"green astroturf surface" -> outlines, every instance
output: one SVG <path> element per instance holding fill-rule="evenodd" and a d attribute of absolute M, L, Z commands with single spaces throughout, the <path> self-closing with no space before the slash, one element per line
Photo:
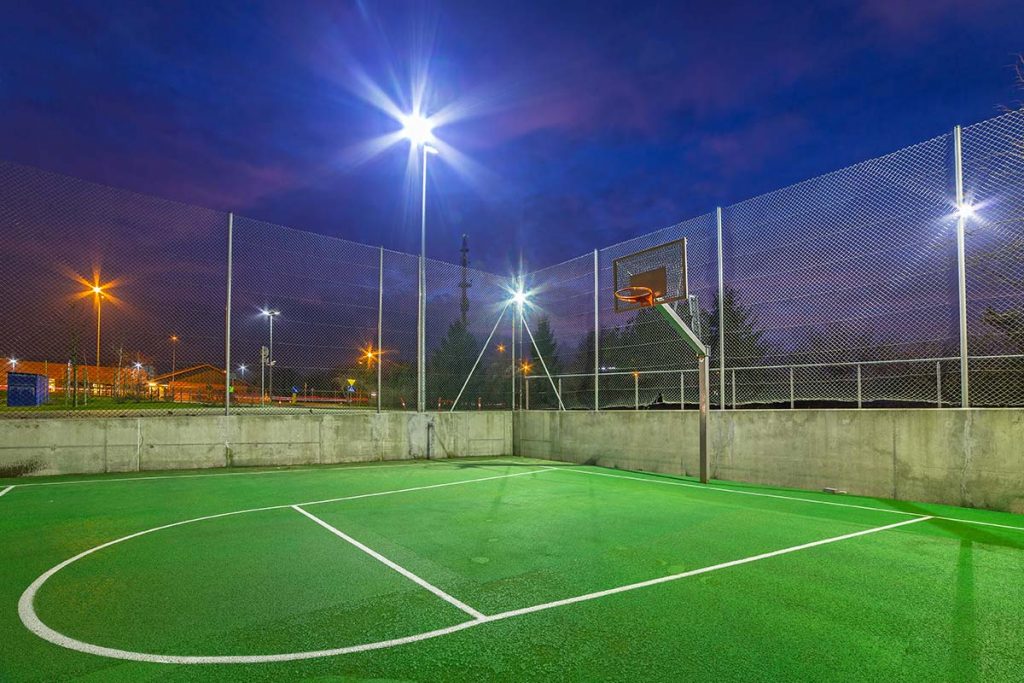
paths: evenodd
<path fill-rule="evenodd" d="M 0 480 L 0 488 L 16 484 L 0 501 L 0 680 L 470 680 L 543 678 L 565 680 L 1024 680 L 1024 517 L 999 513 L 729 484 L 702 487 L 689 479 L 508 458 L 289 470 L 182 473 Z M 70 650 L 47 642 L 25 628 L 18 616 L 18 599 L 39 575 L 65 559 L 126 535 L 203 516 L 270 507 L 166 528 L 109 546 L 70 564 L 42 585 L 33 604 L 42 622 L 63 634 L 95 645 L 161 655 L 253 655 L 323 650 L 395 639 L 462 624 L 474 618 L 292 508 L 294 504 L 482 614 L 492 616 L 933 515 L 931 519 L 653 585 L 503 618 L 421 641 L 368 651 L 298 661 L 242 664 L 168 664 L 124 661 Z M 970 524 L 939 516 L 1012 527 Z"/>

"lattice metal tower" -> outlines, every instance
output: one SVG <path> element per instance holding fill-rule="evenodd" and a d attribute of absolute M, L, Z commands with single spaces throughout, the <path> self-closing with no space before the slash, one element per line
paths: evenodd
<path fill-rule="evenodd" d="M 461 279 L 459 285 L 461 292 L 461 319 L 463 326 L 467 325 L 469 305 L 468 290 L 472 284 L 468 277 L 469 255 L 468 239 L 467 234 L 462 234 L 462 245 L 460 250 L 461 256 Z"/>

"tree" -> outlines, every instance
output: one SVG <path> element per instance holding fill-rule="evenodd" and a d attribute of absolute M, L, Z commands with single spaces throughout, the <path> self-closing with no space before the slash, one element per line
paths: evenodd
<path fill-rule="evenodd" d="M 771 344 L 762 339 L 764 332 L 754 312 L 739 302 L 736 291 L 731 286 L 725 286 L 723 290 L 722 321 L 724 325 L 724 337 L 725 355 L 728 360 L 726 367 L 733 366 L 744 367 L 764 364 L 765 359 L 772 354 Z M 718 297 L 716 293 L 712 307 L 713 314 L 708 314 L 707 336 L 711 341 L 713 352 L 716 350 L 719 334 Z M 720 354 L 712 353 L 712 367 L 721 367 L 722 359 L 716 357 Z"/>
<path fill-rule="evenodd" d="M 446 336 L 434 351 L 427 367 L 427 398 L 428 408 L 437 406 L 450 407 L 458 395 L 472 367 L 479 350 L 478 342 L 461 320 L 456 320 L 450 324 Z M 481 387 L 480 379 L 474 373 L 474 377 L 467 386 L 462 400 L 474 401 Z"/>
<path fill-rule="evenodd" d="M 416 404 L 417 374 L 415 364 L 403 361 L 393 361 L 385 356 L 382 360 L 382 376 L 381 391 L 382 405 L 386 408 L 398 410 L 415 410 Z"/>
<path fill-rule="evenodd" d="M 558 408 L 558 403 L 550 383 L 544 373 L 545 366 L 556 386 L 558 382 L 557 375 L 562 372 L 562 366 L 559 354 L 558 345 L 548 316 L 543 316 L 538 319 L 535 329 L 531 328 L 536 344 L 536 349 L 533 343 L 529 344 L 530 373 L 544 378 L 531 380 L 530 387 L 531 394 L 530 398 L 531 408 Z"/>

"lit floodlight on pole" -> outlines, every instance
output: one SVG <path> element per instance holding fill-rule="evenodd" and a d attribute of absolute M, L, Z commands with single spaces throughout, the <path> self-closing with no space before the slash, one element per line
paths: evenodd
<path fill-rule="evenodd" d="M 273 370 L 275 362 L 273 356 L 273 326 L 274 318 L 280 315 L 280 311 L 275 309 L 263 309 L 260 313 L 269 319 L 269 345 L 266 362 L 268 369 L 268 382 L 271 405 L 273 401 Z"/>
<path fill-rule="evenodd" d="M 961 203 L 957 209 L 957 214 L 959 218 L 966 219 L 968 220 L 974 218 L 976 214 L 974 207 L 968 203 Z"/>
<path fill-rule="evenodd" d="M 426 366 L 425 335 L 426 297 L 425 265 L 426 253 L 426 204 L 427 182 L 427 156 L 439 154 L 439 150 L 430 144 L 435 139 L 432 131 L 433 125 L 429 118 L 424 116 L 417 110 L 401 118 L 403 136 L 411 142 L 413 146 L 422 148 L 421 237 L 418 282 L 417 368 L 417 412 L 424 412 L 426 408 L 425 364 Z"/>
<path fill-rule="evenodd" d="M 402 127 L 402 136 L 411 141 L 414 146 L 426 145 L 434 140 L 433 129 L 433 125 L 429 119 L 418 112 L 415 112 L 402 117 L 401 121 Z"/>

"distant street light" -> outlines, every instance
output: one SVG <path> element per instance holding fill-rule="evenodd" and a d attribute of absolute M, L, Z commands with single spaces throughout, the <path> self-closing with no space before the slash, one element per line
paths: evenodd
<path fill-rule="evenodd" d="M 171 343 L 172 353 L 172 377 L 176 370 L 176 347 L 179 340 L 179 336 L 172 334 L 169 339 Z"/>
<path fill-rule="evenodd" d="M 265 309 L 260 312 L 269 318 L 269 349 L 267 359 L 267 364 L 269 368 L 269 373 L 268 382 L 271 404 L 273 400 L 273 369 L 274 365 L 273 350 L 273 324 L 274 318 L 280 315 L 280 311 L 273 309 Z"/>
<path fill-rule="evenodd" d="M 17 366 L 18 359 L 13 357 L 8 359 L 8 361 L 11 366 L 12 370 L 16 369 L 16 364 Z"/>

